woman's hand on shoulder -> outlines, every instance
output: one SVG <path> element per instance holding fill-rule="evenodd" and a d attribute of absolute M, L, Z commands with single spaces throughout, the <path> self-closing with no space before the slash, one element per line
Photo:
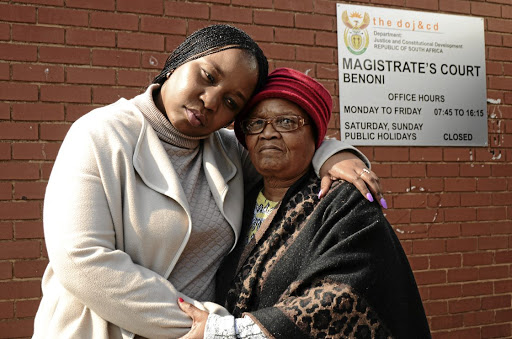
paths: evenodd
<path fill-rule="evenodd" d="M 387 208 L 387 203 L 383 196 L 379 178 L 373 171 L 369 170 L 365 164 L 358 156 L 351 152 L 341 152 L 332 156 L 325 162 L 320 171 L 321 185 L 320 198 L 326 195 L 330 188 L 334 180 L 344 180 L 351 183 L 362 193 L 365 198 L 371 202 L 377 199 L 383 208 Z"/>
<path fill-rule="evenodd" d="M 181 298 L 178 299 L 178 304 L 182 311 L 192 318 L 193 322 L 191 329 L 188 333 L 179 339 L 201 339 L 204 337 L 204 333 L 209 313 L 205 311 L 199 309 L 193 305 L 185 301 Z"/>

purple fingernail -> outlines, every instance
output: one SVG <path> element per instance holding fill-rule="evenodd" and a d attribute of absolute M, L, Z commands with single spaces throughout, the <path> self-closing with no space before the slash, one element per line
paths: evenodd
<path fill-rule="evenodd" d="M 318 194 L 318 198 L 319 200 L 322 194 L 322 190 L 320 190 Z"/>
<path fill-rule="evenodd" d="M 387 203 L 385 199 L 383 198 L 381 198 L 380 201 L 381 204 L 384 209 L 385 209 L 389 208 L 387 207 Z"/>
<path fill-rule="evenodd" d="M 366 195 L 367 201 L 368 199 L 371 203 L 372 202 L 374 201 L 373 197 L 371 193 L 367 193 Z"/>

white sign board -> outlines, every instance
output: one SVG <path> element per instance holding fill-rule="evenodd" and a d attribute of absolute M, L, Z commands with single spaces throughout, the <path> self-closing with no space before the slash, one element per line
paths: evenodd
<path fill-rule="evenodd" d="M 341 139 L 355 145 L 459 146 L 487 146 L 486 73 L 485 68 L 484 23 L 482 18 L 342 4 L 337 4 L 337 17 L 340 117 Z"/>

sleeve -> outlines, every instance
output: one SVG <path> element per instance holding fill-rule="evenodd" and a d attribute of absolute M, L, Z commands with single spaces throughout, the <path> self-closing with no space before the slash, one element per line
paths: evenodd
<path fill-rule="evenodd" d="M 371 164 L 365 155 L 356 148 L 342 141 L 335 139 L 327 139 L 322 142 L 321 146 L 317 149 L 313 158 L 312 162 L 315 172 L 318 177 L 320 169 L 326 160 L 336 153 L 346 151 L 353 152 L 357 156 L 365 163 L 368 168 L 371 168 Z"/>
<path fill-rule="evenodd" d="M 249 313 L 264 329 L 278 338 L 285 338 L 289 335 L 295 338 L 328 337 L 330 333 L 343 333 L 348 337 L 359 337 L 364 330 L 371 337 L 387 337 L 391 335 L 388 325 L 392 325 L 393 331 L 401 327 L 410 330 L 404 337 L 411 337 L 425 329 L 426 319 L 422 311 L 422 306 L 414 279 L 404 253 L 390 226 L 376 204 L 371 204 L 359 196 L 351 184 L 350 194 L 339 195 L 335 200 L 330 193 L 331 205 L 324 210 L 322 215 L 312 214 L 319 220 L 310 221 L 295 241 L 303 241 L 302 248 L 305 252 L 296 278 L 287 285 L 277 301 L 271 305 Z M 262 288 L 263 293 L 279 283 L 277 273 L 273 278 L 269 276 Z M 289 259 L 288 265 L 282 264 L 281 269 L 287 271 L 294 259 Z M 289 257 L 301 255 L 292 251 Z M 280 268 L 275 264 L 274 272 Z M 286 262 L 286 257 L 280 261 Z M 344 183 L 345 188 L 350 184 Z"/>
<path fill-rule="evenodd" d="M 176 298 L 181 297 L 203 310 L 224 312 L 222 307 L 211 303 L 200 303 L 183 295 L 168 281 L 164 277 L 136 262 L 118 245 L 123 243 L 124 228 L 113 221 L 122 219 L 119 214 L 130 213 L 129 206 L 123 206 L 121 195 L 123 181 L 119 172 L 106 171 L 101 162 L 110 163 L 109 168 L 113 167 L 131 171 L 122 163 L 126 157 L 115 152 L 106 160 L 98 154 L 114 149 L 107 143 L 100 143 L 101 135 L 89 132 L 93 129 L 99 129 L 79 122 L 71 128 L 60 150 L 49 181 L 44 202 L 44 226 L 45 238 L 52 269 L 55 277 L 66 291 L 66 295 L 73 304 L 85 305 L 98 316 L 126 330 L 146 337 L 157 338 L 177 337 L 188 332 L 192 323 L 190 318 L 179 309 Z M 123 131 L 105 131 L 109 138 L 117 138 L 116 134 Z M 128 139 L 132 137 L 129 133 L 121 136 Z M 107 196 L 106 190 L 113 193 Z M 106 175 L 109 179 L 103 180 Z"/>
<path fill-rule="evenodd" d="M 266 339 L 268 338 L 250 317 L 246 316 L 242 318 L 236 318 L 232 316 L 221 316 L 214 314 L 209 314 L 205 329 L 204 339 L 217 339 L 221 338 L 230 339 L 243 339 L 247 338 L 254 339 Z"/>

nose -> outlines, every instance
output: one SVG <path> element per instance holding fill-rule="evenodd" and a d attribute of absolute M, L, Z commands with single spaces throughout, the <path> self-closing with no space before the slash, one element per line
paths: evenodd
<path fill-rule="evenodd" d="M 274 138 L 278 138 L 280 135 L 281 134 L 277 131 L 276 130 L 271 122 L 267 120 L 263 129 L 260 134 L 261 137 L 268 139 Z"/>
<path fill-rule="evenodd" d="M 207 87 L 200 96 L 201 101 L 203 102 L 204 108 L 208 110 L 209 111 L 215 112 L 221 99 L 221 95 L 219 90 L 214 87 Z"/>

